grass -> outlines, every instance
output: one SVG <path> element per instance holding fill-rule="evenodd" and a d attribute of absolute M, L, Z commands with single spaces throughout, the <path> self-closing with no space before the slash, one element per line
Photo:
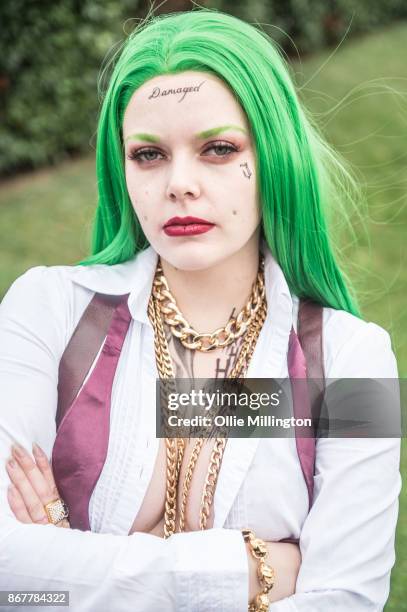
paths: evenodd
<path fill-rule="evenodd" d="M 330 50 L 309 60 L 301 67 L 296 63 L 294 67 L 296 79 L 301 88 L 301 95 L 307 106 L 324 127 L 324 133 L 328 140 L 352 165 L 362 186 L 365 200 L 362 212 L 364 216 L 364 228 L 354 213 L 351 218 L 359 242 L 352 241 L 348 234 L 341 244 L 343 255 L 348 264 L 349 272 L 358 290 L 364 317 L 381 325 L 390 332 L 402 375 L 407 375 L 407 345 L 406 341 L 407 313 L 405 306 L 405 292 L 407 284 L 407 256 L 403 241 L 407 219 L 407 173 L 406 169 L 407 151 L 407 68 L 404 60 L 407 50 L 407 24 L 403 23 L 371 36 L 367 36 L 340 48 L 329 61 Z M 326 65 L 317 73 L 326 60 Z"/>
<path fill-rule="evenodd" d="M 358 240 L 350 239 L 348 234 L 341 235 L 341 249 L 351 276 L 360 294 L 364 318 L 374 321 L 390 331 L 399 366 L 400 375 L 407 375 L 407 310 L 405 306 L 406 274 L 405 232 L 407 217 L 407 148 L 407 23 L 400 23 L 378 33 L 345 43 L 330 57 L 332 50 L 326 51 L 293 66 L 294 76 L 305 104 L 318 120 L 327 138 L 353 166 L 363 187 L 366 205 L 364 226 L 353 212 L 349 214 Z M 0 225 L 1 247 L 0 298 L 15 278 L 33 265 L 71 264 L 86 255 L 91 223 L 96 200 L 96 182 L 92 157 L 4 183 L 0 192 Z M 404 489 L 400 498 L 400 514 L 397 532 L 397 562 L 392 574 L 391 595 L 385 612 L 407 610 L 407 586 L 404 578 L 407 574 L 407 495 Z M 407 474 L 407 444 L 402 449 L 402 473 Z"/>
<path fill-rule="evenodd" d="M 352 164 L 362 186 L 365 197 L 364 227 L 353 214 L 354 227 L 358 235 L 358 241 L 343 241 L 342 248 L 352 279 L 359 291 L 364 318 L 374 321 L 389 331 L 398 362 L 400 376 L 407 377 L 407 309 L 405 303 L 407 280 L 406 252 L 407 202 L 407 66 L 405 60 L 407 53 L 407 23 L 400 23 L 379 33 L 361 38 L 343 46 L 329 59 L 332 49 L 307 60 L 302 66 L 298 62 L 293 65 L 296 82 L 308 109 L 317 117 L 329 142 Z M 396 538 L 396 564 L 392 572 L 390 598 L 385 608 L 386 612 L 400 612 L 407 609 L 407 493 L 404 487 L 400 497 L 400 510 Z M 402 440 L 401 474 L 407 474 L 407 442 Z"/>

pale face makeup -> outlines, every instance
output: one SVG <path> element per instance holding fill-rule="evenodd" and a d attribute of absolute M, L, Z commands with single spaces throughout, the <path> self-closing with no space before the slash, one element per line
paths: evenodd
<path fill-rule="evenodd" d="M 145 235 L 158 254 L 176 268 L 182 270 L 202 270 L 210 268 L 236 254 L 253 254 L 258 247 L 258 229 L 260 221 L 255 172 L 255 155 L 245 114 L 227 86 L 215 76 L 195 71 L 186 71 L 180 74 L 157 77 L 147 82 L 134 93 L 126 109 L 123 124 L 123 133 L 126 181 L 130 199 Z"/>

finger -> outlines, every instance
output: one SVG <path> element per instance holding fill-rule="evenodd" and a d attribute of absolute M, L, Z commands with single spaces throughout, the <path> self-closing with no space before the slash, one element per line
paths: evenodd
<path fill-rule="evenodd" d="M 12 450 L 13 456 L 18 462 L 32 486 L 33 490 L 35 491 L 43 506 L 53 501 L 58 497 L 52 487 L 42 473 L 36 463 L 28 452 L 21 445 L 13 445 Z"/>
<path fill-rule="evenodd" d="M 39 523 L 49 522 L 45 512 L 44 506 L 32 486 L 24 471 L 16 460 L 13 458 L 6 463 L 6 468 L 11 481 L 18 490 L 23 500 L 32 522 Z"/>
<path fill-rule="evenodd" d="M 33 444 L 33 453 L 36 463 L 38 467 L 45 479 L 48 484 L 49 489 L 53 498 L 53 500 L 59 498 L 59 494 L 54 478 L 52 469 L 47 457 L 45 453 L 37 444 Z"/>
<path fill-rule="evenodd" d="M 13 485 L 9 485 L 7 494 L 10 507 L 14 514 L 17 519 L 18 520 L 23 523 L 32 523 L 32 521 L 26 507 L 23 499 L 17 488 Z"/>

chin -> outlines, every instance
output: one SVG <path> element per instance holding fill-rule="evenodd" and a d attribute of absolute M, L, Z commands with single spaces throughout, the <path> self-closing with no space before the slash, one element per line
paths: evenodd
<path fill-rule="evenodd" d="M 228 254 L 216 250 L 213 246 L 202 245 L 189 245 L 185 244 L 173 249 L 163 249 L 159 255 L 172 266 L 180 270 L 187 271 L 195 271 L 207 269 L 221 262 Z"/>
<path fill-rule="evenodd" d="M 208 269 L 217 263 L 217 260 L 212 258 L 198 257 L 195 258 L 191 257 L 167 257 L 163 256 L 163 258 L 175 268 L 179 270 L 188 271 L 196 271 Z"/>

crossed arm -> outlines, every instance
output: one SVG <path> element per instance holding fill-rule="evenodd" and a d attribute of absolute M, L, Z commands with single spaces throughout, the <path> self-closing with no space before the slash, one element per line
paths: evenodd
<path fill-rule="evenodd" d="M 0 587 L 11 589 L 71 589 L 72 608 L 77 612 L 103 607 L 125 612 L 137 603 L 138 610 L 165 609 L 216 610 L 221 600 L 225 611 L 247 610 L 248 596 L 248 561 L 242 537 L 237 529 L 214 529 L 175 535 L 167 540 L 146 533 L 135 533 L 130 536 L 62 529 L 35 523 L 44 518 L 43 507 L 34 515 L 34 505 L 22 493 L 31 491 L 34 471 L 23 471 L 31 487 L 22 482 L 6 496 L 8 478 L 3 463 L 0 467 Z M 269 612 L 324 612 L 328 609 L 351 609 L 360 612 L 382 610 L 388 594 L 390 570 L 394 562 L 394 534 L 397 515 L 397 497 L 400 489 L 398 440 L 321 439 L 318 443 L 314 504 L 300 531 L 302 558 L 294 596 L 285 596 L 271 604 Z M 6 460 L 11 442 L 16 440 L 26 445 L 35 440 L 50 454 L 54 436 L 58 360 L 69 332 L 66 291 L 59 291 L 54 272 L 35 269 L 18 281 L 0 306 L 0 374 L 3 410 L 0 432 L 0 453 L 2 463 Z M 388 336 L 379 329 L 367 325 L 358 329 L 335 356 L 329 371 L 331 378 L 356 376 L 393 378 L 398 375 Z M 275 567 L 278 587 L 290 568 L 278 567 L 283 557 L 282 543 L 270 543 L 270 562 Z M 55 499 L 52 482 L 48 482 L 47 496 L 46 502 Z M 21 473 L 18 469 L 12 478 L 16 480 Z M 13 459 L 23 469 L 14 452 Z M 35 500 L 42 493 L 35 489 Z"/>
<path fill-rule="evenodd" d="M 10 507 L 18 521 L 27 524 L 34 523 L 44 525 L 49 523 L 45 509 L 45 505 L 59 498 L 59 494 L 54 478 L 51 466 L 45 453 L 38 445 L 33 444 L 32 455 L 19 445 L 12 445 L 11 456 L 7 462 L 6 467 L 11 483 L 8 489 L 8 499 Z M 300 565 L 301 558 L 298 545 L 293 544 L 268 542 L 269 557 L 273 560 L 273 565 L 278 577 L 278 582 L 270 593 L 269 598 L 271 602 L 277 601 L 291 595 L 295 592 L 295 585 Z M 257 563 L 253 558 L 247 545 L 246 549 L 248 561 L 249 577 L 249 601 L 252 601 L 256 594 L 262 589 L 257 576 Z M 65 519 L 55 525 L 60 528 L 70 528 L 69 520 Z"/>

